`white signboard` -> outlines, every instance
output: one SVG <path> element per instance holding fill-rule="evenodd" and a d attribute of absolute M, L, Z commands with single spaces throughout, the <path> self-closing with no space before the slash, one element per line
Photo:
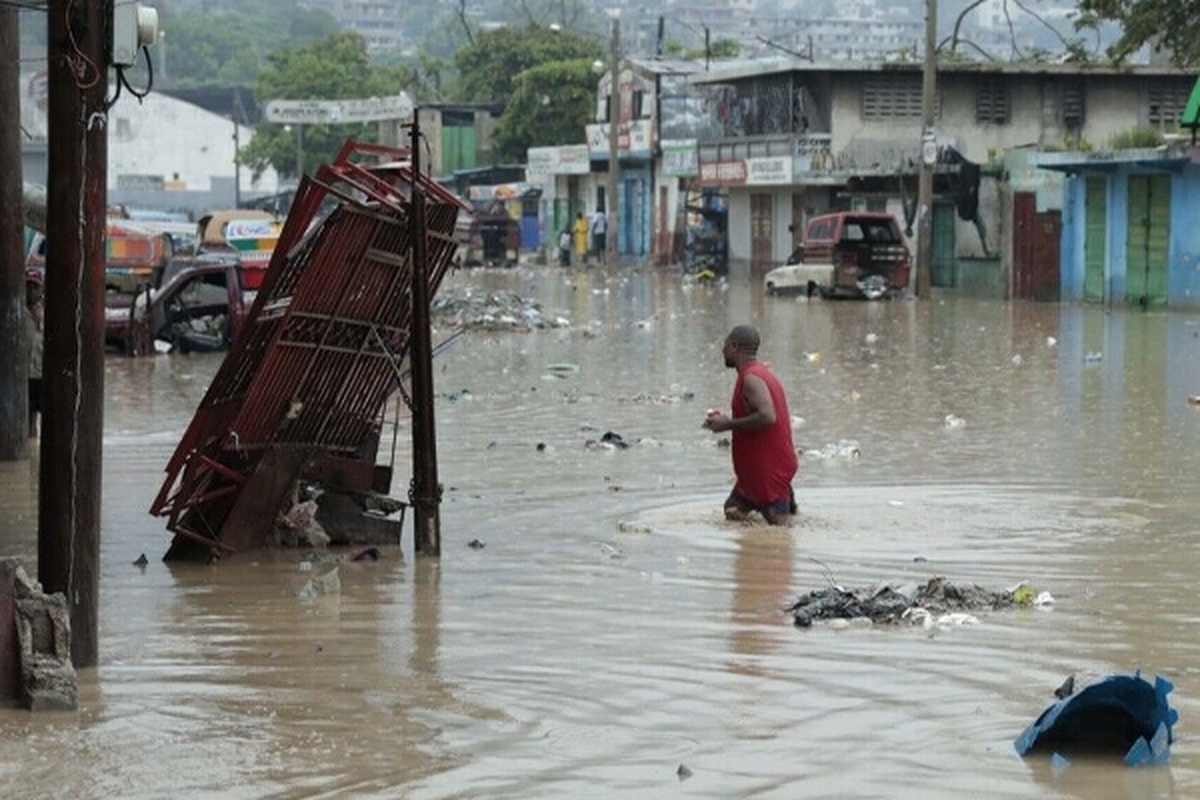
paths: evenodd
<path fill-rule="evenodd" d="M 745 160 L 746 166 L 746 185 L 784 185 L 791 184 L 793 179 L 792 170 L 792 159 L 789 155 L 785 157 L 751 158 Z"/>
<path fill-rule="evenodd" d="M 651 151 L 652 125 L 651 120 L 636 120 L 630 123 L 618 124 L 618 157 L 629 157 L 642 159 L 649 158 Z M 586 125 L 587 144 L 591 158 L 601 160 L 608 159 L 608 123 L 595 123 Z"/>
<path fill-rule="evenodd" d="M 699 166 L 697 144 L 696 139 L 686 140 L 663 140 L 661 147 L 663 174 L 671 176 L 696 176 L 699 172 Z"/>
<path fill-rule="evenodd" d="M 590 172 L 588 145 L 569 145 L 557 147 L 530 147 L 527 153 L 526 178 L 531 181 L 546 182 L 557 175 L 586 174 Z"/>
<path fill-rule="evenodd" d="M 271 100 L 265 104 L 264 117 L 268 122 L 291 124 L 330 124 L 355 123 L 388 120 L 406 120 L 412 118 L 414 104 L 405 92 L 395 96 L 334 100 Z"/>

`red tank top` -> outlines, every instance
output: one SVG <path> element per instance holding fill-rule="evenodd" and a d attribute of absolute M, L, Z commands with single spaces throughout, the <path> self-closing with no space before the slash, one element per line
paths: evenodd
<path fill-rule="evenodd" d="M 785 393 L 779 381 L 763 363 L 755 361 L 741 370 L 735 383 L 731 402 L 732 416 L 736 418 L 745 416 L 751 412 L 744 397 L 744 382 L 747 376 L 754 375 L 763 380 L 767 387 L 775 410 L 775 423 L 768 427 L 753 431 L 732 430 L 732 458 L 736 479 L 736 490 L 758 506 L 788 499 L 791 495 L 791 482 L 798 470 L 798 459 L 792 438 L 790 414 Z"/>

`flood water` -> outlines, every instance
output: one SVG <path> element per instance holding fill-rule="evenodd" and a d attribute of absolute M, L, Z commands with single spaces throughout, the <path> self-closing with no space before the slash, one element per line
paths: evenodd
<path fill-rule="evenodd" d="M 1200 412 L 1187 399 L 1200 393 L 1200 317 L 954 298 L 857 304 L 765 298 L 756 286 L 687 285 L 675 274 L 541 268 L 453 274 L 443 287 L 517 291 L 540 299 L 547 316 L 571 319 L 570 328 L 469 333 L 435 359 L 443 558 L 413 558 L 411 532 L 379 562 L 342 564 L 340 594 L 304 600 L 297 551 L 264 551 L 205 566 L 162 564 L 170 539 L 161 520 L 147 515 L 166 462 L 219 363 L 219 355 L 107 361 L 99 667 L 82 672 L 79 713 L 0 712 L 0 795 L 8 797 L 400 797 L 1147 798 L 1200 796 L 1200 652 L 1195 578 L 1200 571 Z M 766 359 L 786 384 L 804 457 L 796 485 L 801 518 L 788 530 L 725 523 L 719 509 L 731 482 L 729 451 L 699 425 L 708 406 L 728 407 L 733 377 L 719 355 L 722 336 L 743 321 L 759 326 Z M 1015 756 L 1011 741 L 1044 709 L 1067 674 L 1087 680 L 1137 670 L 1170 678 L 1180 716 L 1170 768 L 1136 770 L 1082 762 L 1061 773 Z M 826 584 L 829 575 L 847 587 L 944 577 L 1000 590 L 1024 580 L 1056 597 L 1052 609 L 980 613 L 979 624 L 949 629 L 795 627 L 783 609 L 799 595 Z M 36 566 L 36 462 L 0 465 L 0 548 Z M 403 498 L 409 469 L 408 427 L 401 427 L 394 494 Z M 607 430 L 639 443 L 622 451 L 586 447 Z"/>

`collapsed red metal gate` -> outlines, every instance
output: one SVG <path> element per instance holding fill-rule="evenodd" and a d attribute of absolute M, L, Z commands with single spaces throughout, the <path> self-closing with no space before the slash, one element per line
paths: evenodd
<path fill-rule="evenodd" d="M 397 387 L 409 348 L 413 239 L 411 195 L 414 181 L 425 197 L 425 250 L 429 275 L 427 303 L 433 297 L 454 256 L 456 216 L 469 206 L 423 174 L 413 175 L 411 151 L 349 141 L 334 160 L 303 179 L 247 321 L 227 355 L 166 468 L 167 475 L 150 513 L 167 517 L 167 528 L 176 535 L 166 558 L 213 557 L 266 544 L 277 514 L 297 479 L 309 471 L 345 489 L 386 493 L 391 481 L 390 469 L 375 466 L 386 400 Z"/>

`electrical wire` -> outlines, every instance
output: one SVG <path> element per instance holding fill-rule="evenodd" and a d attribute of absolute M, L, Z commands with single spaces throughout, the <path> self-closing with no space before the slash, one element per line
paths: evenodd
<path fill-rule="evenodd" d="M 71 46 L 75 52 L 75 57 L 68 57 L 68 61 L 75 74 L 75 81 L 78 89 L 85 91 L 94 87 L 101 80 L 102 74 L 97 66 L 82 50 L 79 46 L 71 22 L 74 10 L 75 0 L 70 0 L 64 10 L 65 26 Z M 90 80 L 85 80 L 89 66 L 93 74 Z"/>
<path fill-rule="evenodd" d="M 130 84 L 126 74 L 128 67 L 121 65 L 116 66 L 117 75 L 116 90 L 112 98 L 106 101 L 105 106 L 106 110 L 111 109 L 121 97 L 122 87 L 138 100 L 139 104 L 149 95 L 153 87 L 153 68 L 151 55 L 147 45 L 142 45 L 142 51 L 146 58 L 148 78 L 145 89 L 137 90 Z"/>

